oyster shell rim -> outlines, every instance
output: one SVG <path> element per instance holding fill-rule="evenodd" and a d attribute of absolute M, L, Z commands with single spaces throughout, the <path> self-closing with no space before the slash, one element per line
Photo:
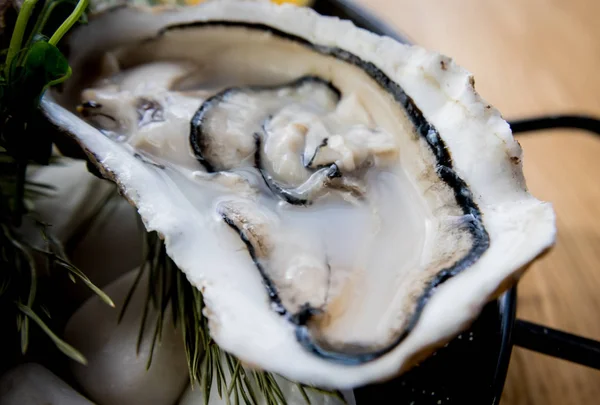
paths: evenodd
<path fill-rule="evenodd" d="M 455 97 L 448 97 L 449 101 L 455 102 L 467 110 L 483 110 L 483 115 L 472 120 L 484 126 L 501 142 L 500 147 L 489 147 L 489 151 L 497 151 L 504 150 L 507 166 L 513 170 L 500 170 L 499 175 L 508 181 L 508 189 L 512 188 L 513 194 L 521 194 L 519 198 L 496 205 L 483 202 L 483 223 L 493 223 L 494 232 L 491 237 L 493 242 L 499 231 L 523 233 L 525 228 L 529 228 L 538 238 L 527 238 L 528 248 L 518 259 L 507 260 L 503 273 L 499 269 L 495 277 L 483 277 L 479 274 L 464 272 L 439 288 L 432 297 L 422 315 L 423 317 L 415 326 L 410 344 L 404 344 L 404 353 L 396 354 L 395 366 L 389 362 L 376 361 L 379 369 L 365 371 L 365 367 L 357 373 L 349 372 L 345 373 L 347 378 L 320 372 L 320 380 L 315 380 L 314 372 L 305 369 L 302 373 L 301 381 L 314 382 L 321 386 L 348 387 L 386 378 L 395 373 L 390 370 L 395 368 L 397 372 L 406 368 L 417 353 L 425 351 L 456 334 L 470 323 L 486 302 L 514 283 L 524 268 L 553 244 L 555 236 L 554 213 L 550 204 L 540 202 L 527 192 L 523 178 L 520 160 L 521 148 L 516 146 L 507 124 L 495 109 L 484 103 L 474 89 L 471 75 L 464 70 L 455 66 L 449 59 L 445 59 L 435 52 L 428 52 L 417 46 L 407 46 L 355 27 L 352 23 L 340 21 L 336 18 L 319 16 L 312 10 L 298 10 L 292 5 L 277 6 L 262 4 L 248 4 L 238 1 L 232 3 L 224 1 L 220 4 L 206 3 L 193 8 L 197 10 L 211 11 L 207 14 L 195 13 L 195 18 L 209 20 L 211 13 L 250 22 L 263 22 L 282 29 L 289 29 L 312 39 L 319 39 L 324 42 L 333 42 L 351 49 L 358 36 L 360 52 L 365 53 L 371 58 L 377 59 L 389 70 L 399 69 L 396 76 L 402 77 L 401 69 L 393 64 L 403 65 L 400 61 L 407 55 L 401 55 L 410 49 L 412 54 L 407 60 L 411 63 L 410 57 L 422 56 L 426 63 L 428 57 L 439 64 L 441 60 L 445 66 L 444 72 L 441 76 L 430 67 L 437 63 L 423 66 L 420 60 L 423 71 L 427 68 L 440 88 L 446 87 L 452 89 L 452 84 L 456 84 L 459 91 Z M 453 316 L 447 316 L 441 326 L 446 328 L 435 338 L 427 337 L 424 342 L 418 342 L 415 332 L 419 330 L 422 335 L 431 325 L 431 314 L 439 313 L 444 305 L 439 304 L 458 287 L 448 287 L 470 282 L 479 285 L 483 290 L 478 294 L 462 294 L 460 305 L 465 311 L 462 315 L 455 313 L 453 321 L 448 322 Z M 54 123 L 66 128 L 68 123 L 58 117 L 66 112 L 54 105 L 51 97 L 47 94 L 42 101 L 43 111 Z M 139 204 L 139 194 L 135 191 L 128 190 L 120 176 L 113 172 L 108 175 L 116 181 L 139 211 L 143 211 Z M 472 168 L 464 167 L 464 158 L 458 157 L 458 175 L 463 178 L 474 175 Z M 515 224 L 509 220 L 525 215 L 529 211 L 532 223 Z M 492 172 L 492 162 L 484 159 L 483 169 Z M 146 222 L 147 229 L 159 228 L 151 221 Z M 240 347 L 233 341 L 227 340 L 227 347 Z M 165 233 L 167 248 L 172 247 L 169 235 Z M 106 156 L 94 156 L 94 161 L 105 160 Z M 448 145 L 451 152 L 457 150 L 457 146 Z M 484 200 L 485 192 L 475 197 Z M 337 30 L 341 32 L 336 35 L 327 35 Z M 481 261 L 472 267 L 482 267 Z M 486 192 L 499 198 L 498 193 Z M 300 23 L 292 20 L 304 20 L 305 24 Z M 199 286 L 198 280 L 189 280 Z M 380 53 L 386 54 L 387 59 L 381 57 Z M 512 161 L 516 156 L 518 165 Z M 280 362 L 278 368 L 285 368 Z M 503 225 L 502 217 L 507 221 Z M 185 254 L 181 257 L 185 262 Z M 347 35 L 341 35 L 345 30 Z M 260 361 L 250 361 L 256 364 Z"/>

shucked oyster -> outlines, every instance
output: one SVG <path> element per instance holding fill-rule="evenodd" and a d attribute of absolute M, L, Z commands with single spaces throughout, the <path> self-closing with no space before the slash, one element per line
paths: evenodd
<path fill-rule="evenodd" d="M 63 92 L 46 95 L 42 107 L 51 121 L 74 136 L 105 175 L 118 183 L 126 196 L 136 205 L 148 229 L 162 233 L 169 253 L 191 282 L 204 293 L 213 338 L 223 348 L 249 363 L 300 382 L 328 387 L 350 388 L 397 375 L 466 327 L 486 302 L 513 284 L 524 268 L 553 243 L 555 231 L 553 208 L 528 194 L 521 168 L 521 150 L 500 114 L 476 95 L 471 76 L 446 57 L 371 34 L 345 22 L 291 6 L 221 1 L 190 8 L 158 12 L 124 7 L 95 18 L 69 37 L 70 60 L 74 74 Z"/>

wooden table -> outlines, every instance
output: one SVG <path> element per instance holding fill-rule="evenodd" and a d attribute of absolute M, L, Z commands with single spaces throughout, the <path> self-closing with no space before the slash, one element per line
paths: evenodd
<path fill-rule="evenodd" d="M 383 19 L 404 32 L 416 43 L 450 56 L 475 75 L 476 87 L 482 96 L 502 111 L 506 119 L 549 113 L 586 113 L 600 116 L 600 0 L 452 0 L 357 0 Z M 582 132 L 572 131 L 555 131 L 528 136 L 523 135 L 518 138 L 523 146 L 525 172 L 531 192 L 539 198 L 553 203 L 557 213 L 558 241 L 553 251 L 533 266 L 519 284 L 518 317 L 600 340 L 600 141 Z M 515 347 L 501 405 L 535 405 L 600 404 L 600 372 Z"/>

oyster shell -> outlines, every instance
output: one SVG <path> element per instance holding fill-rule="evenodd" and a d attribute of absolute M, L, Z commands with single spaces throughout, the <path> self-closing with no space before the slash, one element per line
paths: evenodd
<path fill-rule="evenodd" d="M 360 30 L 348 22 L 321 16 L 309 9 L 239 1 L 218 1 L 184 9 L 156 11 L 125 6 L 94 18 L 69 36 L 70 61 L 74 74 L 62 93 L 46 94 L 41 106 L 50 121 L 75 137 L 106 177 L 118 183 L 126 197 L 138 208 L 147 228 L 163 234 L 169 255 L 204 294 L 212 336 L 220 346 L 248 363 L 306 384 L 347 389 L 398 375 L 470 324 L 484 304 L 513 284 L 529 263 L 554 243 L 554 210 L 528 193 L 522 173 L 521 150 L 500 114 L 476 95 L 471 75 L 444 56 Z"/>

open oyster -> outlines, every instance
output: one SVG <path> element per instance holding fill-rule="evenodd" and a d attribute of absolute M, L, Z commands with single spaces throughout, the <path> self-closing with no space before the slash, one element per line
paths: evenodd
<path fill-rule="evenodd" d="M 366 32 L 348 22 L 323 17 L 308 9 L 240 1 L 217 1 L 190 8 L 158 11 L 125 7 L 102 14 L 71 34 L 68 43 L 74 75 L 62 92 L 45 95 L 42 107 L 51 121 L 74 136 L 107 178 L 114 180 L 139 211 L 148 229 L 162 233 L 170 256 L 205 297 L 212 336 L 220 346 L 248 363 L 300 382 L 327 387 L 350 388 L 391 377 L 403 371 L 469 325 L 486 302 L 513 284 L 526 266 L 555 241 L 554 214 L 550 205 L 537 200 L 527 192 L 521 166 L 521 149 L 497 111 L 475 94 L 472 77 L 446 57 Z"/>

